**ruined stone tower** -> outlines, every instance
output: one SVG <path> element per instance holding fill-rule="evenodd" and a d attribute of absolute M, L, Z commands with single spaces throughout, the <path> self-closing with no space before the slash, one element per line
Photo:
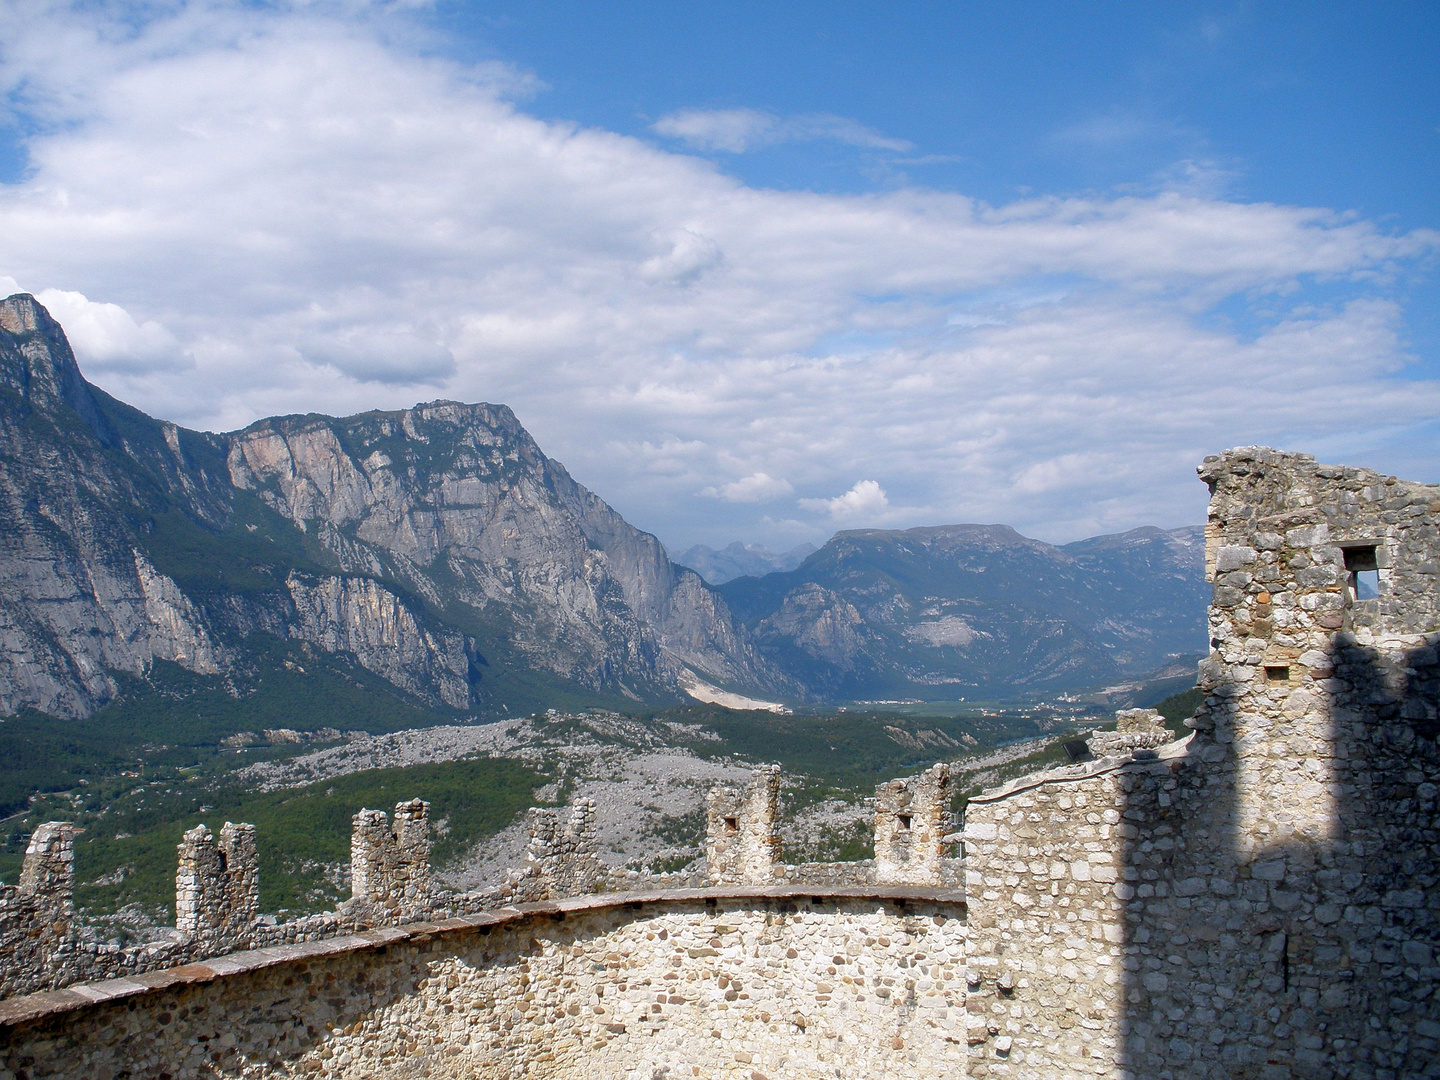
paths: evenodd
<path fill-rule="evenodd" d="M 780 775 L 778 766 L 770 765 L 756 770 L 746 788 L 716 787 L 708 792 L 706 847 L 709 880 L 713 884 L 768 884 L 774 880 L 780 861 L 781 840 L 778 827 Z"/>
<path fill-rule="evenodd" d="M 1214 587 L 1209 622 L 1211 653 L 1199 669 L 1204 696 L 1191 739 L 1024 779 L 970 801 L 964 830 L 972 988 L 969 1002 L 972 1075 L 1041 1077 L 1061 1074 L 1216 1078 L 1429 1076 L 1440 1057 L 1440 857 L 1439 779 L 1440 489 L 1262 448 L 1243 448 L 1207 459 L 1199 471 L 1211 492 L 1206 564 Z"/>
<path fill-rule="evenodd" d="M 947 848 L 942 839 L 950 830 L 950 801 L 954 790 L 949 764 L 939 763 L 917 776 L 893 780 L 879 786 L 876 791 L 874 828 L 875 878 L 880 883 L 932 884 L 940 879 L 941 861 Z"/>

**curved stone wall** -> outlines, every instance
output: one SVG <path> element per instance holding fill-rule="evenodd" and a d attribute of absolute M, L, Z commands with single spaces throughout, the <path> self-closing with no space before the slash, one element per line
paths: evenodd
<path fill-rule="evenodd" d="M 936 889 L 877 888 L 816 890 L 760 887 L 591 897 L 500 910 L 442 923 L 420 924 L 277 949 L 262 949 L 132 979 L 77 987 L 0 1003 L 0 1080 L 70 1077 L 184 1080 L 201 1077 L 487 1078 L 728 1077 L 927 1077 L 965 1071 L 965 905 L 960 894 Z"/>

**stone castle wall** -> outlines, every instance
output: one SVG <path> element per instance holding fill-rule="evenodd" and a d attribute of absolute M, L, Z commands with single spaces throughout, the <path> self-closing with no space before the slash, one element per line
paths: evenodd
<path fill-rule="evenodd" d="M 941 762 L 917 776 L 893 780 L 879 786 L 876 791 L 874 824 L 875 880 L 882 882 L 909 883 L 927 883 L 939 880 L 942 863 L 951 848 L 944 839 L 950 832 L 953 783 L 949 765 Z"/>
<path fill-rule="evenodd" d="M 964 907 L 960 895 L 912 890 L 907 896 L 797 895 L 771 886 L 740 895 L 614 896 L 489 913 L 448 924 L 415 926 L 283 951 L 248 953 L 122 985 L 0 1003 L 0 1080 L 33 1077 L 219 1078 L 230 1077 L 520 1078 L 833 1076 L 923 1078 L 956 1073 L 964 1064 Z"/>
<path fill-rule="evenodd" d="M 780 771 L 775 765 L 758 770 L 746 788 L 718 787 L 710 790 L 707 801 L 706 865 L 709 884 L 717 885 L 742 884 L 763 884 L 775 880 L 782 843 L 779 828 Z"/>
<path fill-rule="evenodd" d="M 1440 1075 L 1440 853 L 1437 630 L 1440 488 L 1402 483 L 1362 470 L 1319 465 L 1308 457 L 1247 448 L 1207 460 L 1200 473 L 1212 489 L 1207 559 L 1216 588 L 1209 621 L 1213 651 L 1199 671 L 1205 697 L 1189 741 L 1025 780 L 970 803 L 963 834 L 971 920 L 971 1074 L 1000 1077 L 1416 1077 Z M 1378 569 L 1379 596 L 1356 595 L 1356 570 Z"/>

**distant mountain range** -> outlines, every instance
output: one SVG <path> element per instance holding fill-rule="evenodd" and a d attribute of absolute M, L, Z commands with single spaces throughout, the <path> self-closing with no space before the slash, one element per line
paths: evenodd
<path fill-rule="evenodd" d="M 899 530 L 842 531 L 791 571 L 729 581 L 719 590 L 767 659 L 820 696 L 835 699 L 946 699 L 1008 695 L 1017 690 L 1055 690 L 1141 674 L 1205 651 L 1207 589 L 1203 577 L 1203 526 L 1166 531 L 1147 527 L 1058 547 L 1025 537 L 1003 525 L 955 525 Z"/>
<path fill-rule="evenodd" d="M 719 585 L 742 576 L 762 576 L 769 573 L 793 570 L 808 556 L 817 550 L 814 544 L 803 543 L 782 553 L 776 553 L 762 546 L 735 541 L 718 551 L 705 545 L 696 545 L 689 548 L 678 557 L 677 562 L 696 571 L 710 584 Z"/>
<path fill-rule="evenodd" d="M 901 696 L 943 698 L 1024 688 L 1069 688 L 1152 669 L 1172 654 L 1203 651 L 1205 602 L 1198 530 L 1142 530 L 1055 548 L 994 525 L 840 533 L 820 550 L 777 555 L 735 544 L 721 552 L 693 548 L 682 557 L 724 584 L 718 589 L 669 559 L 656 538 L 633 527 L 544 454 L 506 406 L 441 402 L 338 419 L 316 415 L 270 418 L 226 435 L 196 432 L 151 418 L 85 382 L 58 323 L 23 293 L 0 302 L 0 715 L 31 708 L 54 716 L 87 717 L 158 664 L 177 666 L 241 696 L 267 677 L 273 687 L 317 663 L 436 710 L 489 714 L 561 704 L 675 701 L 697 681 L 759 697 L 796 702 Z M 791 568 L 757 577 L 730 574 L 773 567 Z"/>

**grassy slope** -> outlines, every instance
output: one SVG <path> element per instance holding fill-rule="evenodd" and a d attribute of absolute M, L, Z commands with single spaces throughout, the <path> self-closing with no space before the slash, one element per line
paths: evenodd
<path fill-rule="evenodd" d="M 432 804 L 432 818 L 444 831 L 436 839 L 433 863 L 440 867 L 477 841 L 504 828 L 533 803 L 533 791 L 542 778 L 514 762 L 487 758 L 361 772 L 300 788 L 257 794 L 236 786 L 213 791 L 186 784 L 138 790 L 114 800 L 102 814 L 80 817 L 88 832 L 77 840 L 77 900 L 82 906 L 103 910 L 134 902 L 171 912 L 177 845 L 183 832 L 201 822 L 217 832 L 227 819 L 257 825 L 262 911 L 321 910 L 348 896 L 348 883 L 331 880 L 326 871 L 348 861 L 352 816 L 363 807 L 390 809 L 397 803 L 420 795 Z M 84 885 L 125 867 L 125 879 L 117 885 Z"/>
<path fill-rule="evenodd" d="M 169 662 L 156 662 L 147 680 L 122 677 L 122 695 L 84 721 L 60 720 L 32 711 L 0 721 L 0 815 L 10 815 L 24 807 L 31 794 L 69 790 L 79 783 L 129 770 L 138 772 L 205 765 L 221 753 L 220 739 L 239 732 L 281 728 L 310 732 L 323 727 L 378 733 L 455 722 L 457 716 L 411 701 L 386 682 L 338 658 L 263 635 L 251 635 L 249 649 L 254 668 L 240 679 L 198 675 Z"/>

